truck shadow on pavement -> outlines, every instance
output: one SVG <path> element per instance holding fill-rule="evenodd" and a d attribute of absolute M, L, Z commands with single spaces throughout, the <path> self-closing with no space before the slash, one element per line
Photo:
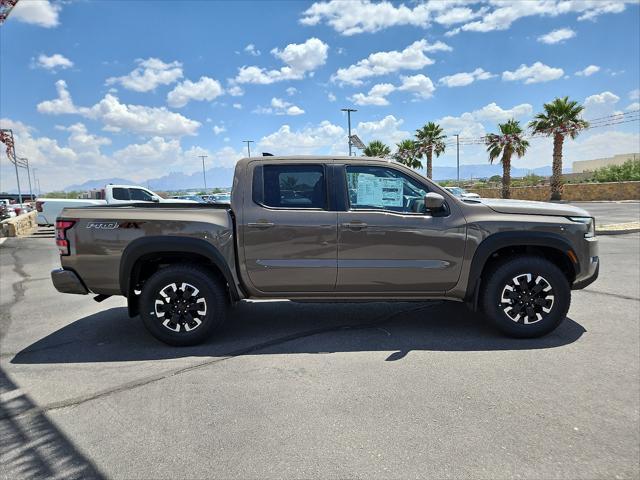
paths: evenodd
<path fill-rule="evenodd" d="M 74 447 L 72 442 L 62 433 L 18 386 L 0 368 L 0 436 L 2 443 L 0 450 L 0 463 L 2 467 L 2 478 L 34 478 L 97 479 L 105 478 L 93 463 Z"/>
<path fill-rule="evenodd" d="M 536 339 L 514 339 L 505 337 L 488 325 L 482 317 L 467 310 L 464 305 L 450 302 L 406 303 L 303 303 L 283 301 L 266 302 L 242 302 L 232 309 L 226 324 L 204 344 L 191 347 L 171 347 L 156 340 L 145 329 L 140 318 L 128 318 L 126 308 L 111 308 L 78 320 L 39 340 L 16 354 L 10 362 L 16 364 L 38 364 L 133 361 L 167 359 L 196 356 L 209 357 L 273 354 L 319 354 L 337 352 L 378 351 L 388 353 L 387 361 L 402 360 L 410 351 L 477 351 L 545 349 L 564 346 L 577 341 L 586 330 L 568 317 L 552 334 Z"/>

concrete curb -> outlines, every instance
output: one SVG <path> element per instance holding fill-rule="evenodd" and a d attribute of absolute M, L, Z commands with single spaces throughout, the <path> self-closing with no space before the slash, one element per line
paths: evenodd
<path fill-rule="evenodd" d="M 596 235 L 619 235 L 624 234 L 635 233 L 640 232 L 640 222 L 628 222 L 630 223 L 625 223 L 604 225 L 600 227 L 596 226 Z"/>

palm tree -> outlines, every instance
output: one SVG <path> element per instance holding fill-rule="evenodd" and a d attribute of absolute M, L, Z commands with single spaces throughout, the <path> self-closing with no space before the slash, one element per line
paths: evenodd
<path fill-rule="evenodd" d="M 511 158 L 514 153 L 519 157 L 523 157 L 530 143 L 522 137 L 524 133 L 518 121 L 512 119 L 504 123 L 498 125 L 501 134 L 488 134 L 486 137 L 487 150 L 490 163 L 501 156 L 500 160 L 503 169 L 502 184 L 502 198 L 506 199 L 510 198 L 510 188 L 511 178 L 510 174 L 511 168 Z"/>
<path fill-rule="evenodd" d="M 405 139 L 396 145 L 397 147 L 397 151 L 394 156 L 397 161 L 413 169 L 419 169 L 423 168 L 422 162 L 420 160 L 420 155 L 416 152 L 417 146 L 416 141 L 409 139 Z"/>
<path fill-rule="evenodd" d="M 367 145 L 363 151 L 363 155 L 369 157 L 378 157 L 383 158 L 389 155 L 391 152 L 390 148 L 382 142 L 378 140 L 373 140 Z"/>
<path fill-rule="evenodd" d="M 568 135 L 571 139 L 575 139 L 581 130 L 588 128 L 589 123 L 582 119 L 580 114 L 584 110 L 583 106 L 565 96 L 566 97 L 554 99 L 551 103 L 544 104 L 544 113 L 537 114 L 529 124 L 534 134 L 540 134 L 553 137 L 553 155 L 551 189 L 551 200 L 560 200 L 562 193 L 562 153 L 564 138 Z"/>
<path fill-rule="evenodd" d="M 437 124 L 433 122 L 429 122 L 420 129 L 416 130 L 416 135 L 418 148 L 418 152 L 422 155 L 426 154 L 427 160 L 427 177 L 432 179 L 432 157 L 435 152 L 436 158 L 445 151 L 444 139 L 446 138 L 441 127 Z"/>

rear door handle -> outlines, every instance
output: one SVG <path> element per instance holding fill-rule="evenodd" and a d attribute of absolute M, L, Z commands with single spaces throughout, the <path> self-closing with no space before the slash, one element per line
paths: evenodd
<path fill-rule="evenodd" d="M 344 223 L 343 222 L 342 227 L 352 230 L 356 230 L 355 231 L 367 228 L 367 224 L 363 222 L 356 222 L 352 223 Z"/>
<path fill-rule="evenodd" d="M 274 223 L 270 222 L 250 222 L 246 225 L 250 228 L 254 228 L 265 229 L 270 228 L 274 226 Z"/>

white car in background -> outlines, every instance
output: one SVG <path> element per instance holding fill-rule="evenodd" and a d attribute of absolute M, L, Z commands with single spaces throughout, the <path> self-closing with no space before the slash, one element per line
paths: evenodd
<path fill-rule="evenodd" d="M 447 191 L 451 192 L 454 195 L 460 198 L 481 198 L 479 197 L 481 196 L 476 193 L 470 192 L 468 192 L 464 189 L 460 187 L 444 187 Z"/>
<path fill-rule="evenodd" d="M 37 221 L 39 225 L 51 225 L 55 224 L 56 219 L 65 207 L 74 208 L 85 206 L 112 204 L 145 203 L 155 202 L 162 203 L 198 203 L 191 200 L 173 199 L 165 199 L 150 190 L 139 186 L 131 185 L 106 185 L 101 193 L 102 199 L 70 199 L 48 198 L 36 198 L 36 209 L 38 213 Z"/>

